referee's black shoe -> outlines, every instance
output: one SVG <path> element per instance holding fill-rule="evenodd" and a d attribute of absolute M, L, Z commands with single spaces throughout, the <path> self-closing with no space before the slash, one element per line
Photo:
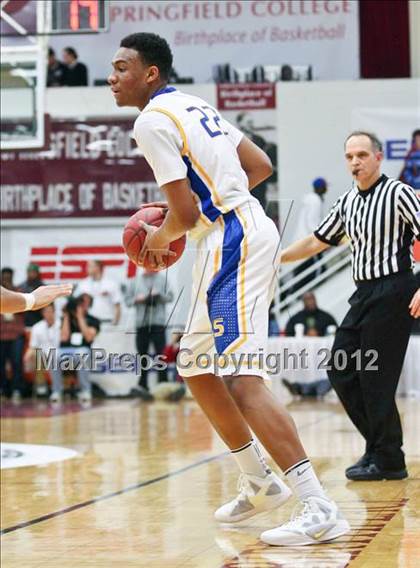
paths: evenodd
<path fill-rule="evenodd" d="M 352 465 L 347 468 L 346 467 L 345 473 L 347 477 L 347 474 L 352 472 L 355 469 L 357 469 L 361 467 L 364 467 L 370 464 L 372 460 L 372 458 L 371 454 L 367 453 L 365 453 L 359 460 Z"/>
<path fill-rule="evenodd" d="M 347 479 L 355 481 L 366 481 L 389 480 L 399 480 L 407 478 L 408 474 L 406 468 L 398 470 L 381 470 L 373 461 L 367 465 L 354 468 L 346 474 Z"/>

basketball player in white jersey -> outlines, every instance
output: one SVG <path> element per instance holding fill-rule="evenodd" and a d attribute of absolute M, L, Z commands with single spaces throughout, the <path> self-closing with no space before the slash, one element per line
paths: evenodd
<path fill-rule="evenodd" d="M 172 54 L 166 41 L 155 34 L 137 33 L 123 39 L 112 63 L 113 69 L 109 82 L 118 106 L 134 106 L 142 111 L 134 125 L 134 136 L 167 200 L 168 213 L 163 224 L 158 229 L 144 225 L 148 233 L 142 253 L 158 268 L 164 267 L 169 243 L 187 233 L 194 239 L 197 251 L 193 277 L 193 295 L 186 332 L 182 339 L 178 369 L 209 420 L 232 452 L 241 472 L 238 497 L 216 510 L 215 519 L 224 523 L 233 523 L 280 506 L 291 494 L 289 487 L 267 466 L 252 435 L 252 430 L 281 469 L 303 507 L 290 521 L 261 535 L 262 541 L 274 545 L 306 545 L 329 541 L 350 531 L 348 523 L 340 514 L 335 503 L 326 495 L 304 451 L 291 418 L 265 385 L 266 372 L 261 355 L 265 353 L 268 328 L 268 310 L 272 298 L 275 268 L 279 254 L 279 233 L 250 191 L 271 174 L 271 164 L 267 155 L 230 124 L 211 106 L 201 99 L 183 93 L 166 85 L 172 65 Z M 200 360 L 209 363 L 204 370 Z"/>

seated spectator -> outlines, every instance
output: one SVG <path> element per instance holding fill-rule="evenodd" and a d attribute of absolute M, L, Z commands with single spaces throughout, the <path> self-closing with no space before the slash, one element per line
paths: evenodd
<path fill-rule="evenodd" d="M 71 47 L 66 47 L 63 51 L 63 61 L 65 65 L 65 70 L 63 84 L 65 86 L 88 86 L 88 71 L 86 65 L 78 61 L 78 55 L 75 49 Z"/>
<path fill-rule="evenodd" d="M 27 268 L 27 279 L 22 283 L 18 286 L 18 290 L 23 293 L 30 293 L 40 286 L 45 285 L 40 276 L 40 267 L 36 264 L 30 263 Z M 40 309 L 35 311 L 28 311 L 24 313 L 25 326 L 30 328 L 37 322 L 41 321 L 42 317 Z"/>
<path fill-rule="evenodd" d="M 329 325 L 337 327 L 336 320 L 328 313 L 318 308 L 316 299 L 313 292 L 306 292 L 303 296 L 304 309 L 300 311 L 296 314 L 287 322 L 285 331 L 287 336 L 295 336 L 295 326 L 300 324 L 304 326 L 304 335 L 311 336 L 326 336 Z"/>
<path fill-rule="evenodd" d="M 62 395 L 63 388 L 62 371 L 69 367 L 76 367 L 77 371 L 80 389 L 78 397 L 81 403 L 89 403 L 92 399 L 89 367 L 90 363 L 91 346 L 96 336 L 100 330 L 100 323 L 98 319 L 90 315 L 88 311 L 92 303 L 92 298 L 87 294 L 83 294 L 76 298 L 70 298 L 63 310 L 63 319 L 61 327 L 60 340 L 60 346 L 58 354 L 58 358 L 57 373 L 53 373 L 53 391 L 50 398 L 50 402 L 60 402 Z M 88 364 L 86 364 L 86 355 L 87 357 Z"/>
<path fill-rule="evenodd" d="M 64 82 L 64 76 L 66 71 L 66 67 L 56 57 L 55 51 L 50 47 L 48 50 L 47 83 L 46 84 L 47 87 L 58 87 L 63 86 Z"/>
<path fill-rule="evenodd" d="M 122 295 L 118 283 L 111 279 L 104 276 L 104 268 L 101 260 L 93 260 L 88 262 L 87 268 L 89 276 L 78 284 L 75 295 L 88 294 L 94 299 L 90 313 L 99 320 L 101 324 L 106 323 L 117 325 L 120 319 Z"/>
<path fill-rule="evenodd" d="M 13 401 L 19 401 L 23 393 L 24 386 L 23 379 L 23 353 L 25 338 L 25 330 L 24 317 L 22 313 L 8 314 L 0 314 L 0 387 L 2 395 L 9 396 L 11 393 Z M 13 269 L 4 267 L 1 271 L 1 286 L 10 290 L 16 290 L 13 284 Z M 11 380 L 9 384 L 6 367 L 9 362 L 11 369 Z"/>
<path fill-rule="evenodd" d="M 31 332 L 29 347 L 24 356 L 24 362 L 27 369 L 35 370 L 35 391 L 37 396 L 46 396 L 48 393 L 48 387 L 46 377 L 46 368 L 40 355 L 43 354 L 45 358 L 44 361 L 54 353 L 58 349 L 60 342 L 60 322 L 56 317 L 55 307 L 53 303 L 41 309 L 43 319 L 32 327 Z M 52 368 L 51 373 L 52 378 L 56 371 Z"/>

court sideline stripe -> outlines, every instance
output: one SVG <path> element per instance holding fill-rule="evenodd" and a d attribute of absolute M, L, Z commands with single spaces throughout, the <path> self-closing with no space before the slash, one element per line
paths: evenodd
<path fill-rule="evenodd" d="M 17 524 L 0 530 L 0 536 L 25 528 L 65 514 L 85 507 L 147 486 L 175 476 L 200 466 L 230 455 L 230 451 L 225 451 L 215 456 L 209 457 L 174 471 L 119 490 L 106 495 L 101 496 L 85 501 L 39 517 L 34 519 Z M 312 422 L 300 426 L 300 430 L 328 419 L 333 412 L 327 412 L 326 416 L 321 417 Z"/>
<path fill-rule="evenodd" d="M 62 515 L 88 506 L 129 492 L 134 491 L 140 488 L 145 487 L 185 472 L 210 462 L 215 461 L 230 454 L 229 450 L 215 456 L 209 457 L 171 472 L 165 474 L 127 487 L 114 492 L 85 501 L 33 519 L 28 521 L 25 521 L 13 526 L 0 530 L 0 534 L 1 536 L 11 532 L 37 524 Z"/>

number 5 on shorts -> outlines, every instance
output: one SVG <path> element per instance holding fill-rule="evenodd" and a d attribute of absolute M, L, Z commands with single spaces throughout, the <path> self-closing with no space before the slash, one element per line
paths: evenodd
<path fill-rule="evenodd" d="M 213 327 L 214 337 L 219 337 L 223 335 L 225 330 L 223 323 L 223 318 L 216 318 L 213 322 Z"/>

